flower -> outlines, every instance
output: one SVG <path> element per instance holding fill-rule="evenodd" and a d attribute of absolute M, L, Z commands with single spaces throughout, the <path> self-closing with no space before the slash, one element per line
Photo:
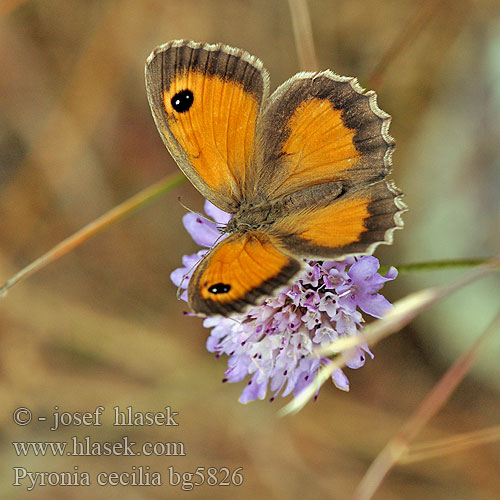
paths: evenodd
<path fill-rule="evenodd" d="M 392 305 L 378 292 L 386 281 L 394 280 L 398 271 L 391 267 L 385 276 L 378 275 L 379 261 L 373 256 L 349 257 L 341 261 L 306 261 L 306 268 L 295 282 L 275 296 L 266 299 L 262 305 L 253 306 L 244 313 L 234 315 L 229 318 L 207 317 L 202 325 L 211 329 L 206 348 L 218 356 L 227 355 L 229 359 L 223 382 L 239 382 L 251 376 L 240 397 L 240 402 L 246 403 L 256 399 L 265 399 L 268 389 L 272 392 L 271 401 L 281 392 L 281 396 L 296 395 L 314 380 L 316 374 L 323 364 L 329 364 L 330 359 L 310 356 L 314 348 L 329 344 L 338 337 L 357 335 L 364 321 L 361 311 L 379 319 Z M 216 225 L 225 225 L 231 217 L 207 201 L 204 210 L 216 223 L 209 222 L 196 214 L 188 213 L 182 218 L 185 228 L 199 245 L 207 247 L 196 254 L 182 257 L 183 266 L 172 272 L 171 280 L 184 290 L 180 298 L 187 301 L 187 285 L 195 265 L 216 241 L 225 237 L 219 231 Z M 342 353 L 349 368 L 358 368 L 364 365 L 366 354 L 374 357 L 365 345 L 348 353 Z M 342 369 L 337 369 L 332 374 L 333 383 L 340 389 L 349 391 L 349 382 Z"/>

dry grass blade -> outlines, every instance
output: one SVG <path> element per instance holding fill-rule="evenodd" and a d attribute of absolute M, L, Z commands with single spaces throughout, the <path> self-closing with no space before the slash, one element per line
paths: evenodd
<path fill-rule="evenodd" d="M 422 461 L 454 453 L 475 447 L 480 445 L 494 442 L 500 440 L 500 425 L 476 431 L 462 434 L 443 439 L 418 444 L 411 447 L 406 454 L 401 457 L 399 461 L 400 464 L 408 464 Z"/>
<path fill-rule="evenodd" d="M 454 390 L 465 376 L 478 356 L 479 348 L 483 346 L 485 342 L 497 329 L 500 325 L 500 310 L 489 326 L 477 339 L 474 343 L 449 369 L 428 395 L 414 414 L 406 424 L 384 448 L 371 465 L 358 487 L 352 500 L 370 500 L 386 476 L 392 468 L 407 451 L 411 442 L 428 422 L 446 402 Z"/>
<path fill-rule="evenodd" d="M 404 53 L 408 46 L 419 34 L 427 24 L 440 6 L 444 3 L 444 0 L 428 0 L 424 5 L 418 7 L 418 12 L 403 28 L 384 54 L 375 67 L 368 78 L 369 85 L 375 87 L 379 86 L 390 64 L 400 55 Z"/>
<path fill-rule="evenodd" d="M 312 25 L 306 0 L 289 0 L 289 6 L 291 14 L 294 36 L 299 62 L 300 69 L 303 71 L 318 71 L 319 67 L 316 54 L 315 49 L 312 31 Z"/>
<path fill-rule="evenodd" d="M 186 178 L 180 173 L 161 180 L 138 193 L 124 202 L 118 205 L 105 214 L 101 216 L 58 244 L 50 250 L 24 268 L 0 287 L 0 298 L 5 295 L 8 290 L 17 283 L 25 279 L 40 270 L 78 246 L 108 226 L 122 218 L 130 214 L 145 204 L 150 202 L 171 189 L 182 183 Z"/>
<path fill-rule="evenodd" d="M 315 352 L 319 356 L 330 355 L 344 352 L 364 344 L 372 346 L 385 337 L 398 331 L 413 320 L 418 315 L 455 291 L 480 278 L 500 267 L 500 259 L 495 258 L 479 268 L 471 272 L 456 282 L 449 285 L 429 288 L 411 294 L 395 303 L 391 311 L 382 318 L 365 327 L 362 335 L 340 339 Z M 339 359 L 335 360 L 322 368 L 319 372 L 315 381 L 307 387 L 303 391 L 281 410 L 282 415 L 298 412 L 316 393 L 320 383 L 324 383 L 334 371 L 344 365 L 345 361 L 339 355 Z"/>

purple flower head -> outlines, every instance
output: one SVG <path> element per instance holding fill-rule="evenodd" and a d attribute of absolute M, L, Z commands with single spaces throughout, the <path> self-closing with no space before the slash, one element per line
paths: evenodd
<path fill-rule="evenodd" d="M 360 310 L 379 319 L 392 305 L 378 292 L 386 281 L 394 280 L 398 271 L 392 267 L 384 277 L 378 274 L 379 260 L 372 256 L 358 257 L 349 257 L 341 261 L 307 261 L 305 270 L 295 282 L 275 296 L 265 300 L 262 305 L 252 307 L 244 313 L 234 315 L 229 318 L 209 317 L 204 320 L 204 326 L 211 329 L 207 344 L 208 351 L 216 353 L 218 358 L 224 354 L 228 356 L 228 367 L 224 374 L 224 382 L 239 382 L 251 376 L 240 397 L 242 403 L 265 398 L 268 390 L 272 393 L 271 401 L 281 392 L 281 396 L 296 395 L 314 380 L 316 374 L 323 364 L 328 364 L 330 359 L 309 356 L 314 349 L 330 343 L 339 337 L 357 335 L 364 321 Z M 215 220 L 215 224 L 189 212 L 183 218 L 183 223 L 195 242 L 207 248 L 211 247 L 221 235 L 216 225 L 225 225 L 231 217 L 207 201 L 205 205 L 205 212 Z M 172 272 L 171 278 L 174 283 L 184 289 L 181 299 L 187 300 L 186 290 L 192 271 L 196 264 L 209 249 L 204 249 L 193 255 L 183 257 L 183 267 Z M 348 368 L 358 368 L 364 365 L 366 354 L 373 356 L 366 346 L 343 354 Z M 349 382 L 343 371 L 339 369 L 332 373 L 333 383 L 342 390 L 349 390 Z"/>

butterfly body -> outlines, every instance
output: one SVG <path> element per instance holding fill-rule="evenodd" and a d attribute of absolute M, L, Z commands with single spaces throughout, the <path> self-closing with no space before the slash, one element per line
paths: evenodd
<path fill-rule="evenodd" d="M 308 189 L 288 195 L 282 197 L 277 200 L 269 201 L 263 201 L 259 203 L 242 203 L 225 228 L 224 232 L 232 233 L 235 232 L 244 232 L 269 228 L 278 220 L 282 219 L 291 213 L 312 205 L 328 204 L 329 202 L 342 193 L 342 188 L 340 184 L 336 183 L 326 183 L 314 189 Z"/>
<path fill-rule="evenodd" d="M 372 253 L 380 243 L 392 243 L 392 232 L 402 226 L 401 214 L 406 208 L 395 185 L 385 179 L 390 172 L 394 142 L 388 131 L 390 116 L 378 108 L 375 92 L 365 92 L 353 78 L 339 76 L 328 70 L 317 73 L 299 73 L 284 83 L 268 98 L 268 74 L 259 60 L 244 51 L 220 44 L 212 45 L 180 40 L 168 43 L 156 49 L 147 60 L 146 82 L 149 101 L 157 127 L 167 147 L 180 167 L 199 191 L 220 209 L 233 215 L 222 231 L 226 235 L 197 266 L 189 282 L 188 297 L 190 308 L 196 313 L 230 315 L 258 302 L 287 284 L 301 271 L 304 258 L 321 260 L 339 258 L 347 255 Z"/>

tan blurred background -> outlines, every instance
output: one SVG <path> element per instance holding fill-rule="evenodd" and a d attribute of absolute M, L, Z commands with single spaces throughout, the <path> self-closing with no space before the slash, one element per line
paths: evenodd
<path fill-rule="evenodd" d="M 182 209 L 176 197 L 195 210 L 202 207 L 201 197 L 188 182 L 131 217 L 111 227 L 38 274 L 12 289 L 0 305 L 0 429 L 2 474 L 0 492 L 1 499 L 66 499 L 263 498 L 268 499 L 349 498 L 374 457 L 414 410 L 454 359 L 476 338 L 496 314 L 500 294 L 499 277 L 491 277 L 463 290 L 375 348 L 375 359 L 358 371 L 348 370 L 352 390 L 345 394 L 327 383 L 318 400 L 293 417 L 277 418 L 283 399 L 242 405 L 236 402 L 244 384 L 221 384 L 227 359 L 216 359 L 204 349 L 207 332 L 198 319 L 184 317 L 169 276 L 184 254 L 197 250 L 181 223 Z M 228 43 L 258 55 L 270 71 L 273 88 L 299 70 L 287 1 L 66 0 L 36 1 L 0 1 L 0 282 L 67 236 L 144 187 L 177 170 L 155 128 L 146 99 L 143 70 L 146 57 L 155 46 L 175 38 Z M 386 0 L 376 2 L 309 0 L 309 7 L 320 67 L 359 77 L 363 85 L 377 88 L 380 106 L 393 116 L 392 132 L 398 142 L 393 177 L 407 196 L 406 230 L 396 233 L 395 245 L 377 252 L 383 264 L 494 255 L 500 246 L 500 4 L 495 0 L 414 1 Z M 411 465 L 397 467 L 385 481 L 376 499 L 500 499 L 500 446 L 496 443 Z M 177 487 L 37 487 L 28 493 L 29 480 L 13 488 L 13 466 L 33 471 L 89 471 L 130 471 L 141 464 L 161 473 L 167 483 L 169 466 L 182 473 L 201 467 L 243 467 L 244 483 L 238 487 L 200 487 L 184 493 Z M 500 337 L 497 333 L 474 370 L 419 439 L 436 439 L 499 424 Z M 118 441 L 125 433 L 134 441 L 184 442 L 186 457 L 17 457 L 10 442 L 35 440 L 64 441 L 75 435 L 101 441 Z M 12 422 L 12 410 L 25 405 L 37 415 L 49 416 L 56 406 L 65 411 L 92 411 L 101 404 L 107 410 L 101 427 L 70 428 L 49 433 L 47 422 L 18 427 Z M 179 427 L 112 428 L 109 419 L 114 405 L 155 412 L 167 406 L 178 412 Z M 464 271 L 402 276 L 383 290 L 392 301 L 422 287 L 454 280 Z"/>

